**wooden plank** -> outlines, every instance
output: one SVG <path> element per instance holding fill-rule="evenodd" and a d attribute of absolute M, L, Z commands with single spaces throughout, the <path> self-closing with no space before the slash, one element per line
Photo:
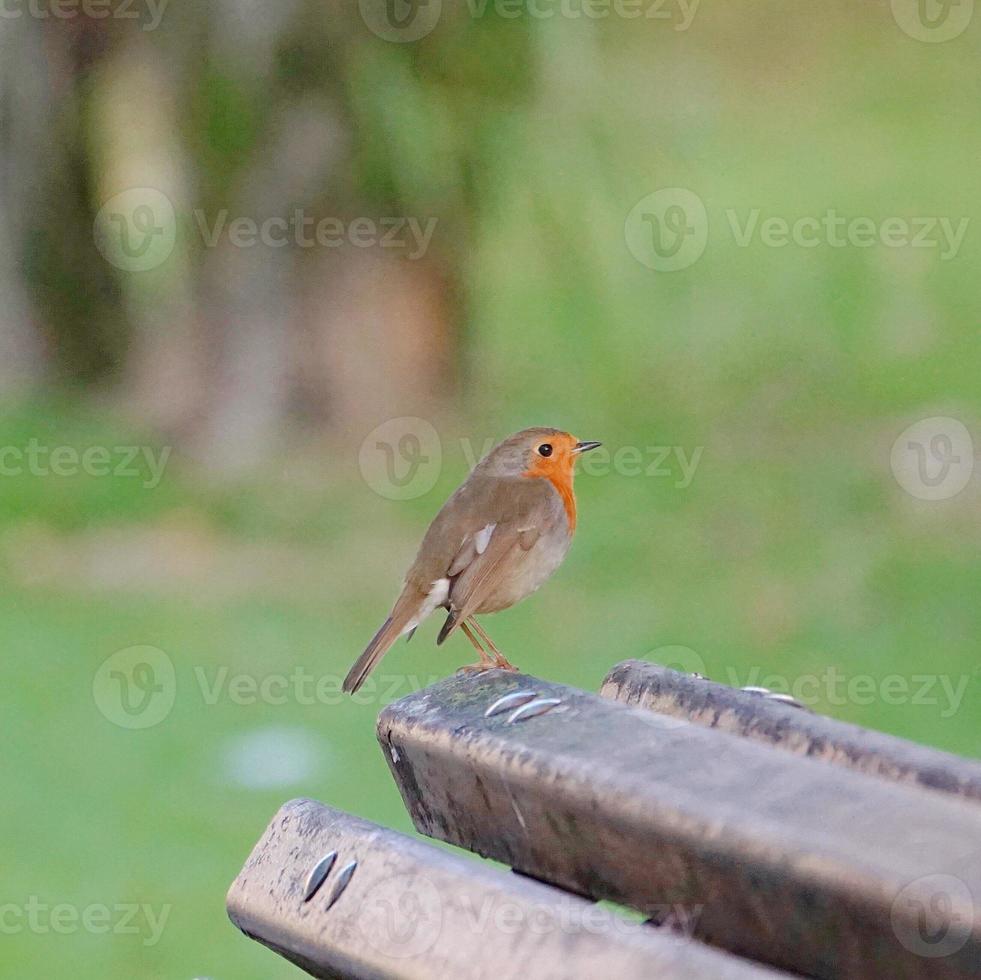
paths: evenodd
<path fill-rule="evenodd" d="M 379 717 L 378 736 L 414 823 L 421 832 L 500 860 L 527 874 L 594 898 L 607 898 L 646 911 L 669 903 L 700 909 L 695 934 L 725 948 L 789 969 L 824 978 L 961 978 L 981 976 L 981 813 L 976 806 L 790 755 L 741 738 L 525 676 L 491 671 L 473 676 L 459 675 L 388 706 Z M 527 689 L 554 706 L 545 714 L 485 713 L 501 696 Z"/>
<path fill-rule="evenodd" d="M 756 740 L 783 750 L 844 766 L 861 772 L 973 800 L 981 800 L 981 763 L 829 718 L 767 698 L 644 661 L 630 660 L 615 666 L 602 684 L 601 695 L 621 702 Z"/>
<path fill-rule="evenodd" d="M 624 919 L 616 913 L 549 886 L 497 870 L 308 800 L 296 800 L 281 807 L 228 892 L 228 915 L 239 929 L 317 977 L 350 980 L 432 980 L 439 977 L 467 980 L 592 980 L 610 973 L 619 980 L 703 978 L 707 980 L 777 980 L 784 975 L 732 957 L 671 932 Z"/>

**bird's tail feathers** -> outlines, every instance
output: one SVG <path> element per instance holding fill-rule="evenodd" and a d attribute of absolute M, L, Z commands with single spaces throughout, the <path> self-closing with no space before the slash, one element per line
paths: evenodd
<path fill-rule="evenodd" d="M 368 675 L 400 636 L 404 633 L 414 631 L 414 626 L 410 626 L 414 618 L 419 614 L 424 597 L 408 596 L 404 594 L 395 605 L 392 613 L 381 626 L 348 673 L 342 685 L 343 692 L 353 694 L 361 687 Z"/>
<path fill-rule="evenodd" d="M 443 625 L 437 637 L 437 645 L 441 645 L 456 628 L 459 621 L 459 610 L 450 610 L 446 620 Z"/>

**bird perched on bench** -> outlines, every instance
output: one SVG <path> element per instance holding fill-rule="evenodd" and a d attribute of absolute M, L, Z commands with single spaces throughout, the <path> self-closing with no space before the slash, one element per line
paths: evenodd
<path fill-rule="evenodd" d="M 536 426 L 514 434 L 492 449 L 446 502 L 429 527 L 391 613 L 346 676 L 342 689 L 353 694 L 400 635 L 411 634 L 434 611 L 443 607 L 449 612 L 436 643 L 440 644 L 459 627 L 480 654 L 479 662 L 466 669 L 513 668 L 474 617 L 506 609 L 536 591 L 556 570 L 568 552 L 576 526 L 576 502 L 573 487 L 575 464 L 579 455 L 602 445 L 598 442 L 584 442 L 561 430 Z"/>

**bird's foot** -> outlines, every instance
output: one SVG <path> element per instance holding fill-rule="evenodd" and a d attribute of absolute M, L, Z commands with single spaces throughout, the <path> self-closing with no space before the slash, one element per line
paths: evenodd
<path fill-rule="evenodd" d="M 457 669 L 457 673 L 478 673 L 490 670 L 503 670 L 509 672 L 520 672 L 519 668 L 513 665 L 502 656 L 498 659 L 492 660 L 482 660 L 476 663 L 462 666 Z"/>
<path fill-rule="evenodd" d="M 501 654 L 497 653 L 491 656 L 482 655 L 479 662 L 472 664 L 459 667 L 456 673 L 470 673 L 474 674 L 484 672 L 488 670 L 497 669 L 512 672 L 518 672 L 518 668 L 513 665 Z"/>

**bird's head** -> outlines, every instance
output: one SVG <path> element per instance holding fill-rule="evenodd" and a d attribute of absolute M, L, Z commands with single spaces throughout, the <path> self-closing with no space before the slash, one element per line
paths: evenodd
<path fill-rule="evenodd" d="M 491 473 L 498 476 L 514 477 L 547 478 L 556 484 L 571 482 L 576 459 L 584 452 L 600 447 L 601 443 L 593 441 L 581 441 L 569 433 L 554 428 L 536 427 L 523 430 L 506 439 L 491 451 L 482 464 Z"/>

